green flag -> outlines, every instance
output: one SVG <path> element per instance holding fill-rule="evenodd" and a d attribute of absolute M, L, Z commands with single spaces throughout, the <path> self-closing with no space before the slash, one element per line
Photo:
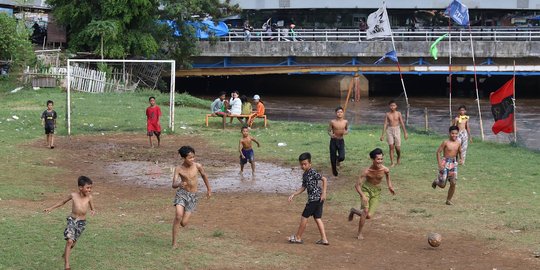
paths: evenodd
<path fill-rule="evenodd" d="M 438 54 L 437 44 L 443 39 L 449 35 L 448 33 L 436 39 L 434 43 L 432 44 L 430 48 L 430 52 L 432 56 L 436 61 L 438 58 L 437 54 Z"/>

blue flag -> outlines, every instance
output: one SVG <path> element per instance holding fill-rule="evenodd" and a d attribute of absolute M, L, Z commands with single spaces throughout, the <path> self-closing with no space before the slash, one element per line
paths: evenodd
<path fill-rule="evenodd" d="M 469 15 L 468 8 L 458 0 L 453 0 L 453 2 L 449 5 L 445 11 L 445 15 L 449 16 L 450 17 L 457 23 L 462 26 L 467 26 L 469 23 Z"/>
<path fill-rule="evenodd" d="M 379 64 L 381 63 L 387 58 L 395 62 L 398 62 L 398 58 L 396 52 L 393 50 L 387 53 L 373 64 Z"/>

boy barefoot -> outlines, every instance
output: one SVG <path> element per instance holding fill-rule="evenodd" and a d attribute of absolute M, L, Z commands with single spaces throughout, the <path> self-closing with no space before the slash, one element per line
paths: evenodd
<path fill-rule="evenodd" d="M 255 169 L 254 152 L 252 146 L 252 141 L 256 143 L 259 148 L 260 146 L 259 142 L 254 137 L 250 136 L 248 127 L 245 126 L 241 128 L 242 137 L 239 142 L 240 162 L 240 174 L 243 174 L 244 165 L 249 161 L 251 165 L 252 171 L 252 176 L 256 175 L 255 174 Z"/>
<path fill-rule="evenodd" d="M 449 139 L 442 142 L 437 150 L 436 155 L 439 171 L 437 179 L 433 180 L 432 187 L 434 189 L 438 186 L 444 188 L 448 180 L 450 183 L 450 187 L 448 191 L 446 203 L 448 206 L 453 204 L 451 200 L 455 191 L 458 169 L 458 159 L 461 155 L 461 143 L 458 138 L 458 132 L 459 128 L 456 126 L 451 126 L 449 129 Z M 459 163 L 462 164 L 463 160 L 459 160 Z M 441 158 L 441 151 L 443 155 Z"/>
<path fill-rule="evenodd" d="M 344 109 L 340 106 L 335 109 L 336 117 L 337 118 L 330 121 L 328 129 L 328 133 L 331 138 L 329 146 L 330 154 L 330 159 L 332 168 L 332 172 L 334 176 L 338 176 L 337 166 L 339 166 L 340 162 L 344 161 L 345 157 L 345 150 L 344 135 L 348 134 L 348 121 L 344 119 Z"/>
<path fill-rule="evenodd" d="M 147 133 L 149 140 L 150 147 L 154 147 L 152 139 L 152 136 L 155 135 L 157 139 L 158 147 L 160 146 L 160 140 L 161 128 L 159 120 L 161 113 L 160 107 L 156 105 L 155 99 L 152 95 L 149 99 L 150 106 L 146 109 L 147 123 Z"/>
<path fill-rule="evenodd" d="M 400 165 L 401 150 L 400 148 L 401 144 L 400 125 L 403 130 L 404 134 L 404 138 L 407 140 L 408 136 L 401 113 L 397 109 L 397 103 L 392 100 L 388 104 L 391 111 L 386 113 L 385 118 L 382 135 L 381 134 L 380 140 L 383 141 L 385 133 L 387 136 L 387 141 L 389 145 L 390 158 L 391 162 L 391 167 L 395 166 L 394 165 L 394 148 L 397 155 L 397 164 Z"/>
<path fill-rule="evenodd" d="M 53 109 L 54 103 L 52 100 L 48 100 L 47 103 L 47 110 L 44 111 L 41 116 L 41 121 L 43 128 L 44 126 L 46 137 L 46 141 L 49 148 L 53 149 L 54 147 L 54 131 L 56 127 L 56 124 L 57 114 Z"/>
<path fill-rule="evenodd" d="M 470 142 L 472 143 L 472 136 L 470 136 L 470 129 L 468 124 L 469 118 L 470 117 L 466 115 L 466 108 L 463 104 L 457 109 L 459 110 L 459 114 L 458 115 L 453 121 L 452 125 L 456 126 L 459 128 L 458 139 L 460 140 L 461 146 L 461 159 L 463 164 L 465 163 L 466 155 L 469 141 Z"/>
<path fill-rule="evenodd" d="M 370 152 L 370 157 L 372 160 L 372 165 L 362 172 L 355 186 L 355 188 L 361 198 L 361 211 L 354 208 L 350 209 L 348 220 L 352 221 L 355 214 L 360 216 L 360 221 L 359 221 L 357 238 L 360 240 L 363 239 L 362 229 L 365 224 L 366 219 L 371 219 L 373 216 L 379 201 L 381 190 L 380 184 L 385 176 L 389 191 L 392 195 L 396 195 L 390 179 L 389 169 L 383 165 L 383 151 L 378 147 Z"/>
<path fill-rule="evenodd" d="M 177 244 L 176 239 L 180 226 L 185 227 L 188 223 L 191 213 L 195 210 L 198 200 L 198 196 L 197 192 L 198 182 L 197 173 L 199 173 L 203 179 L 207 189 L 207 197 L 211 197 L 211 190 L 207 176 L 202 165 L 195 162 L 195 150 L 190 146 L 182 146 L 178 151 L 183 161 L 181 165 L 175 167 L 173 178 L 172 188 L 178 188 L 176 195 L 173 201 L 175 208 L 175 217 L 173 222 L 172 235 L 172 244 L 173 248 L 177 248 Z M 180 181 L 176 180 L 180 177 Z"/>
<path fill-rule="evenodd" d="M 80 176 L 78 179 L 78 185 L 79 191 L 71 193 L 66 199 L 44 210 L 44 212 L 48 213 L 57 208 L 72 200 L 72 210 L 71 214 L 67 219 L 67 226 L 64 232 L 66 243 L 63 256 L 65 265 L 65 269 L 70 269 L 70 265 L 69 260 L 71 252 L 75 245 L 78 239 L 85 229 L 86 225 L 86 214 L 89 207 L 93 216 L 96 213 L 93 206 L 91 193 L 92 189 L 92 180 L 85 176 Z"/>
<path fill-rule="evenodd" d="M 297 233 L 290 236 L 288 241 L 291 243 L 303 244 L 302 235 L 307 225 L 308 217 L 313 216 L 320 233 L 321 239 L 316 242 L 316 244 L 329 245 L 322 220 L 321 220 L 324 202 L 326 198 L 327 179 L 311 168 L 311 154 L 306 152 L 300 155 L 299 158 L 300 166 L 304 172 L 303 174 L 302 187 L 296 191 L 296 192 L 289 196 L 288 201 L 291 202 L 295 196 L 300 194 L 307 189 L 308 201 L 303 212 Z M 322 181 L 322 188 L 318 185 L 318 181 Z"/>

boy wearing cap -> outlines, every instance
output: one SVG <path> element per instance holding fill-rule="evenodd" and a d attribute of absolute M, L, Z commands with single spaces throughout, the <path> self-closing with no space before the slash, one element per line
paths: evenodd
<path fill-rule="evenodd" d="M 256 105 L 256 111 L 250 115 L 249 119 L 248 120 L 248 126 L 251 127 L 255 119 L 256 118 L 265 115 L 265 108 L 264 103 L 260 100 L 260 96 L 259 95 L 255 95 L 254 94 L 253 99 Z"/>

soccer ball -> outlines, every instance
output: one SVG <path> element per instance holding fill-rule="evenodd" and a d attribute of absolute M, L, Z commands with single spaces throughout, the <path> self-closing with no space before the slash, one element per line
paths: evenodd
<path fill-rule="evenodd" d="M 431 247 L 437 247 L 441 244 L 442 238 L 442 236 L 440 234 L 436 233 L 430 233 L 428 237 L 428 242 Z"/>

